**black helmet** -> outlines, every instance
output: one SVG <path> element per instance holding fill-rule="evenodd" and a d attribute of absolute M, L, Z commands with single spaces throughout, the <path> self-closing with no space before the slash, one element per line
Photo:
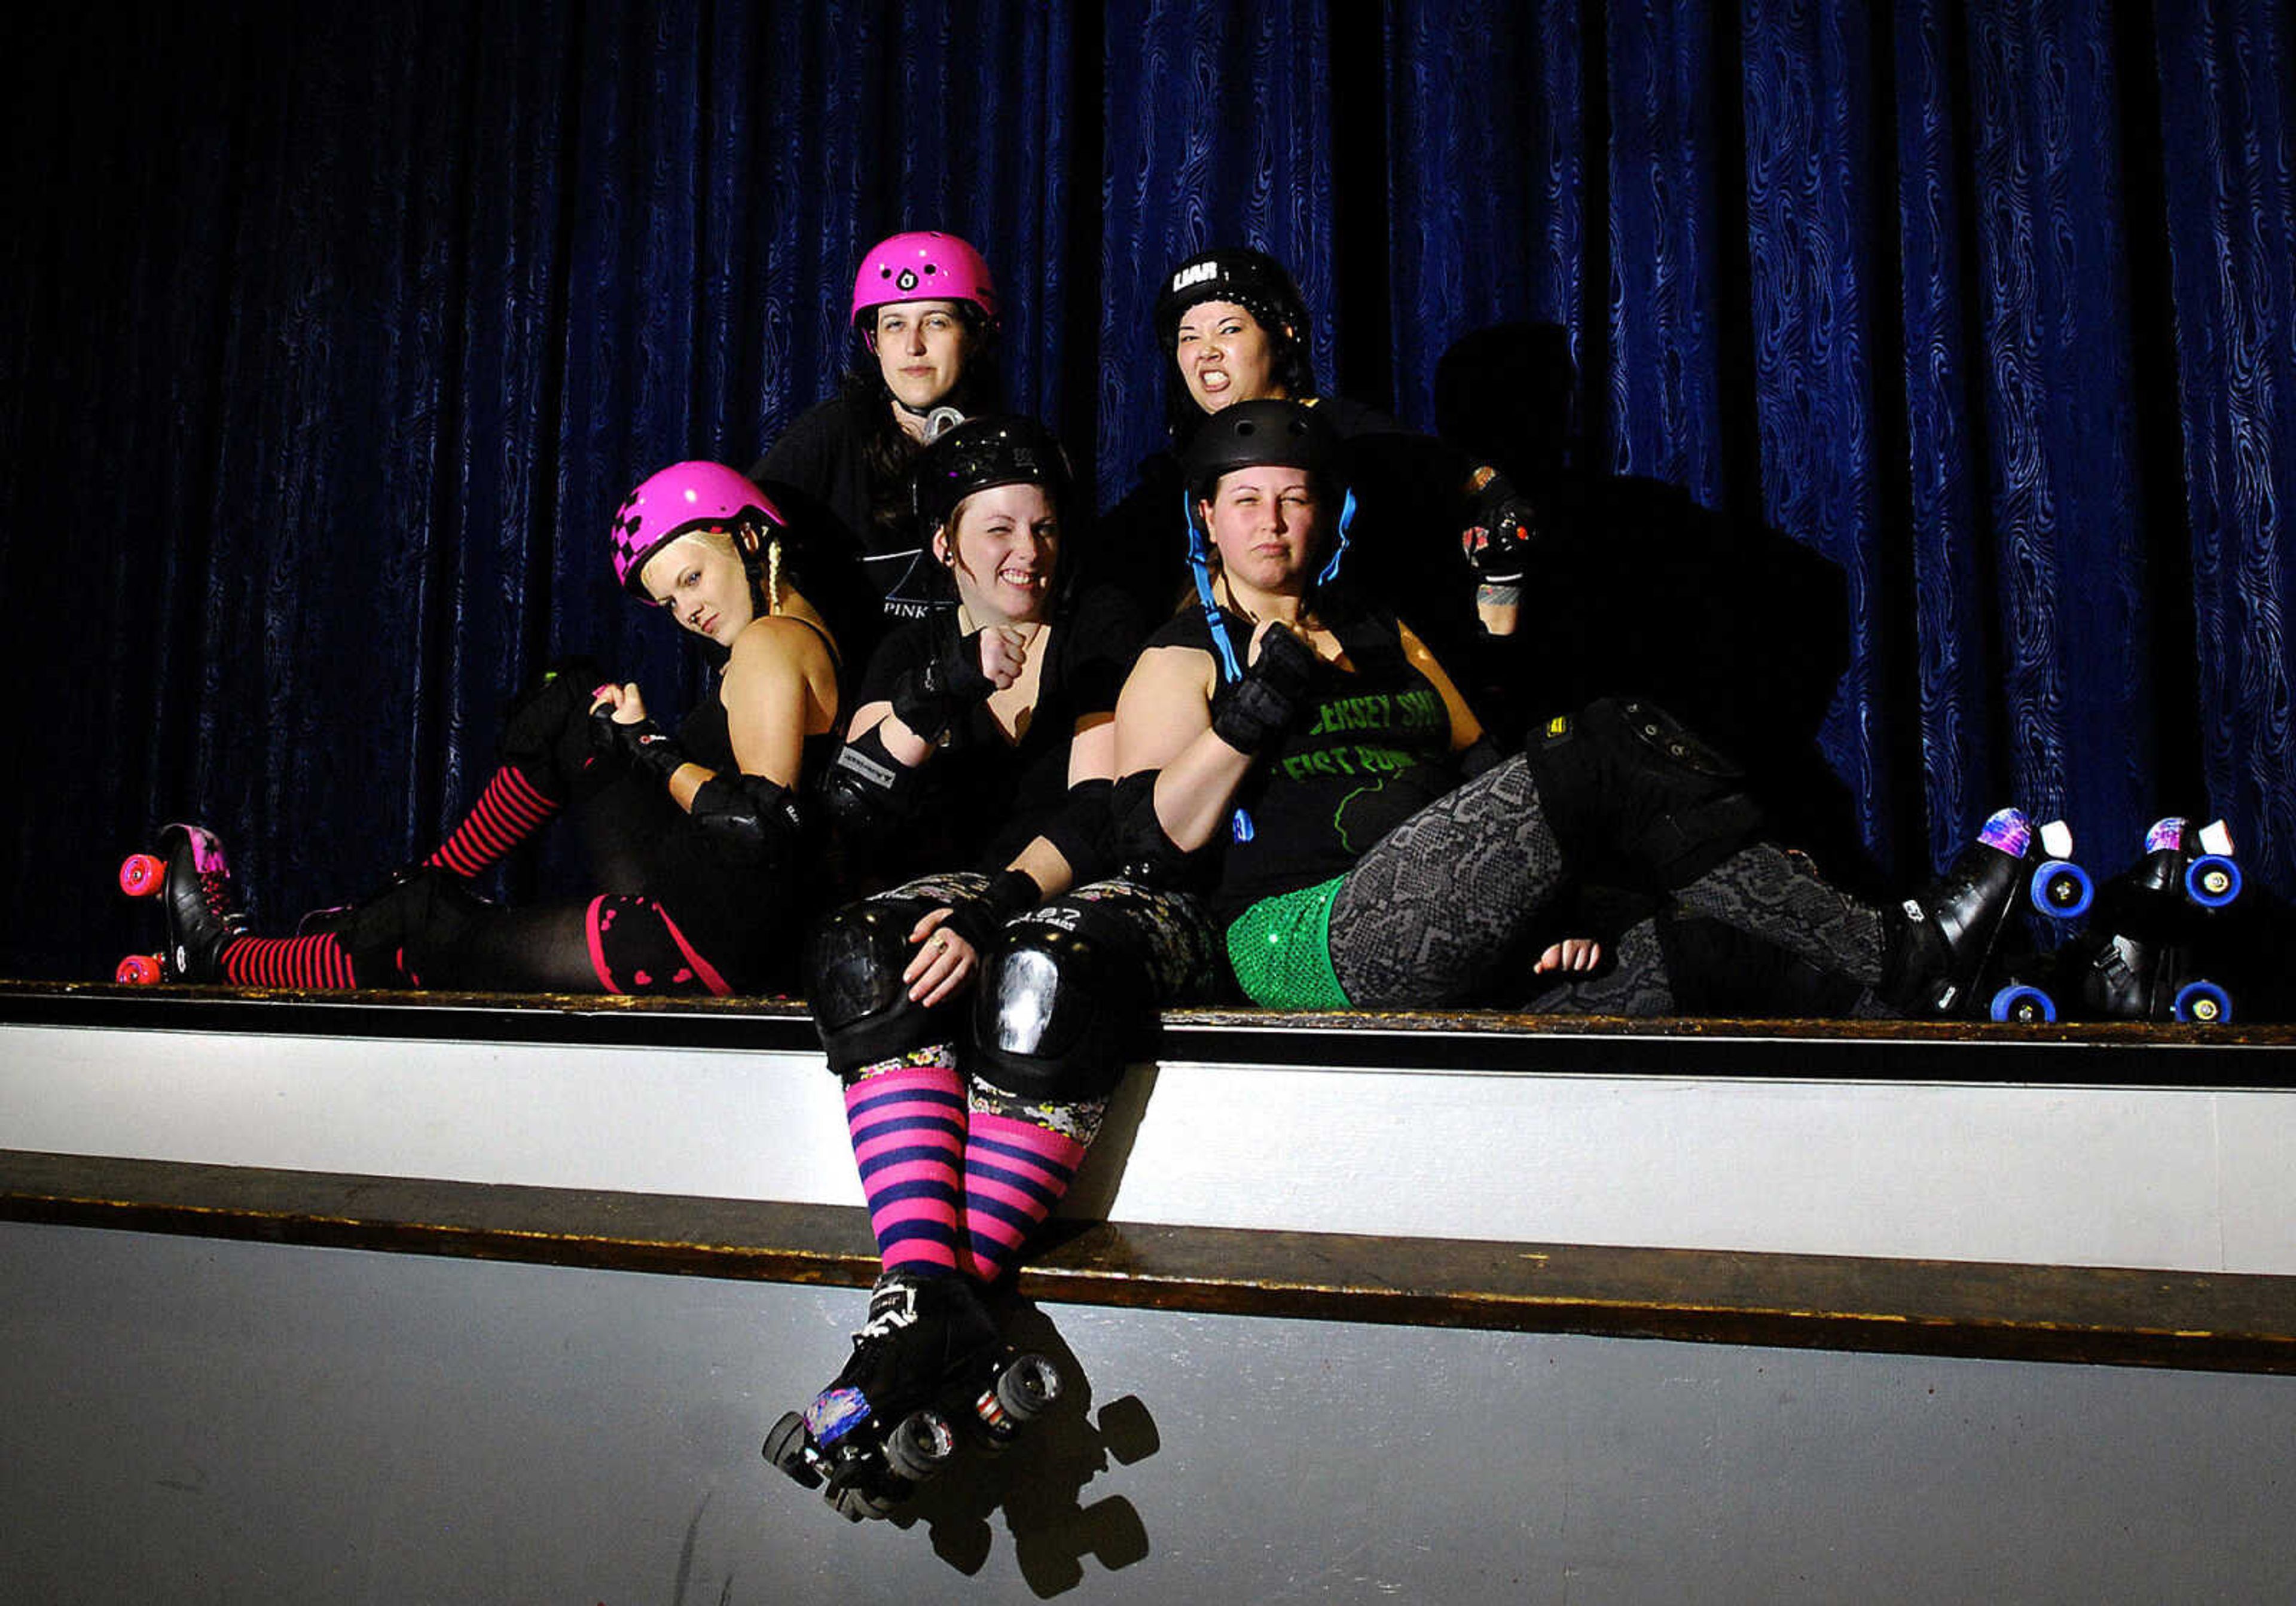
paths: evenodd
<path fill-rule="evenodd" d="M 1259 399 L 1234 404 L 1204 419 L 1188 445 L 1184 462 L 1185 484 L 1192 497 L 1211 498 L 1221 476 L 1236 469 L 1268 465 L 1300 468 L 1318 478 L 1334 496 L 1344 489 L 1341 444 L 1335 430 L 1318 410 L 1290 400 Z"/>
<path fill-rule="evenodd" d="M 1042 485 L 1058 509 L 1065 505 L 1073 477 L 1067 456 L 1058 439 L 1037 421 L 1020 415 L 982 415 L 956 423 L 934 438 L 917 457 L 912 482 L 913 505 L 921 529 L 929 533 L 946 522 L 961 501 L 978 491 L 1006 484 Z"/>
<path fill-rule="evenodd" d="M 1287 326 L 1294 341 L 1304 348 L 1308 335 L 1308 319 L 1303 300 L 1289 273 L 1274 258 L 1248 248 L 1222 248 L 1193 256 L 1172 270 L 1157 296 L 1153 315 L 1158 338 L 1168 352 L 1176 347 L 1179 320 L 1187 308 L 1208 300 L 1231 301 L 1249 309 L 1279 346 Z"/>
<path fill-rule="evenodd" d="M 1212 544 L 1198 516 L 1198 499 L 1212 501 L 1221 475 L 1240 469 L 1271 465 L 1302 469 L 1322 483 L 1324 494 L 1341 499 L 1331 551 L 1314 583 L 1320 588 L 1338 577 L 1357 509 L 1354 493 L 1345 486 L 1341 438 L 1318 410 L 1285 399 L 1262 399 L 1235 404 L 1205 418 L 1188 446 L 1184 463 L 1185 517 L 1190 561 L 1198 594 L 1216 627 L 1221 615 L 1213 595 L 1209 569 Z M 1226 660 L 1225 639 L 1217 627 L 1213 632 Z M 1226 661 L 1227 678 L 1234 679 L 1238 666 Z"/>

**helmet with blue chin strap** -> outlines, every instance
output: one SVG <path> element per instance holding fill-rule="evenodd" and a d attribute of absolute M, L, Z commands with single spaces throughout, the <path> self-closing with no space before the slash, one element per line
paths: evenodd
<path fill-rule="evenodd" d="M 1343 446 L 1336 431 L 1316 409 L 1290 400 L 1263 399 L 1237 403 L 1209 416 L 1190 443 L 1184 460 L 1184 512 L 1188 535 L 1190 567 L 1227 681 L 1241 675 L 1210 582 L 1211 542 L 1199 514 L 1199 504 L 1215 499 L 1221 479 L 1229 472 L 1251 467 L 1275 466 L 1300 469 L 1315 479 L 1325 496 L 1340 503 L 1335 537 L 1309 591 L 1331 584 L 1340 573 L 1357 504 L 1342 471 Z"/>

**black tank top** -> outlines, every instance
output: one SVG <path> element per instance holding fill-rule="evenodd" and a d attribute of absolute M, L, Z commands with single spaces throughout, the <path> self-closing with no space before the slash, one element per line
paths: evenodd
<path fill-rule="evenodd" d="M 1458 784 L 1450 758 L 1450 719 L 1439 692 L 1406 659 L 1392 617 L 1362 611 L 1346 617 L 1333 627 L 1354 668 L 1320 663 L 1300 709 L 1281 738 L 1259 758 L 1234 799 L 1249 826 L 1232 823 L 1214 902 L 1225 919 L 1260 898 L 1300 889 L 1340 876 L 1393 827 Z M 1201 608 L 1191 605 L 1157 633 L 1151 645 L 1186 645 L 1214 651 Z M 1231 623 L 1231 638 L 1242 662 L 1250 633 Z"/>
<path fill-rule="evenodd" d="M 722 701 L 722 678 L 711 676 L 711 692 L 688 712 L 680 722 L 676 735 L 690 761 L 730 776 L 741 772 L 731 745 L 728 717 Z M 800 778 L 797 791 L 804 794 L 833 759 L 839 744 L 837 722 L 832 719 L 831 731 L 804 738 L 801 752 Z M 834 667 L 840 663 L 833 638 L 806 619 L 795 619 L 820 636 Z"/>

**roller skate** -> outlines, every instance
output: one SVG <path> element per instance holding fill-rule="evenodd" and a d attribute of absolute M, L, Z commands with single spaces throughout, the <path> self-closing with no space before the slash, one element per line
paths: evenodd
<path fill-rule="evenodd" d="M 2157 821 L 2147 832 L 2141 857 L 2104 888 L 2093 929 L 2064 955 L 2065 986 L 2084 1013 L 2108 1019 L 2220 1024 L 2232 1019 L 2233 1001 L 2229 989 L 2203 974 L 2199 950 L 2212 916 L 2238 899 L 2243 884 L 2227 828 L 2222 820 L 2195 830 L 2182 817 L 2171 816 Z"/>
<path fill-rule="evenodd" d="M 890 1271 L 880 1278 L 846 1367 L 803 1413 L 784 1413 L 762 1446 L 765 1458 L 804 1487 L 824 1487 L 824 1499 L 849 1520 L 884 1517 L 945 1467 L 955 1452 L 958 1422 L 968 1423 L 987 1448 L 1001 1448 L 1059 1396 L 1060 1374 L 1041 1355 L 1015 1355 L 1004 1344 L 975 1288 L 963 1277 Z"/>
<path fill-rule="evenodd" d="M 2094 883 L 2071 858 L 2071 832 L 2060 821 L 2035 828 L 2022 812 L 2010 807 L 1995 813 L 1940 880 L 1889 912 L 1892 936 L 1881 995 L 1888 1004 L 1914 1017 L 1958 1017 L 1983 1013 L 1995 1020 L 2031 1023 L 2055 1019 L 2054 1003 L 2046 990 L 2004 971 L 1997 958 L 2012 915 L 2021 905 L 2054 920 L 2070 920 L 2087 912 L 2094 899 Z"/>
<path fill-rule="evenodd" d="M 120 962 L 114 977 L 124 983 L 211 982 L 221 979 L 220 955 L 242 932 L 245 917 L 220 840 L 197 824 L 177 823 L 166 825 L 160 833 L 159 854 L 134 854 L 119 866 L 120 889 L 130 897 L 158 896 L 165 920 L 166 946 L 159 955 L 130 955 Z"/>

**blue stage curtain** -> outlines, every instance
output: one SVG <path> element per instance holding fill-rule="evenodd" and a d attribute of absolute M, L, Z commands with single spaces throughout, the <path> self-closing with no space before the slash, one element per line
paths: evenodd
<path fill-rule="evenodd" d="M 2100 867 L 2118 865 L 2156 812 L 2224 813 L 2263 883 L 2296 892 L 2288 509 L 2296 508 L 2296 37 L 2284 0 L 1899 0 L 1894 4 L 1286 0 L 617 4 L 390 0 L 367 7 L 55 7 L 17 27 L 0 275 L 0 597 L 13 674 L 16 762 L 0 834 L 22 868 L 0 970 L 93 976 L 154 932 L 108 889 L 111 864 L 165 819 L 196 815 L 224 830 L 268 925 L 357 891 L 429 846 L 484 783 L 502 698 L 557 653 L 594 651 L 675 709 L 699 679 L 671 629 L 615 594 L 603 558 L 605 520 L 635 479 L 681 455 L 746 463 L 856 357 L 846 303 L 859 252 L 895 228 L 945 226 L 983 246 L 1004 287 L 1008 393 L 1063 430 L 1106 504 L 1160 443 L 1164 372 L 1148 313 L 1168 265 L 1207 244 L 1249 242 L 1290 263 L 1316 315 L 1312 348 L 1325 385 L 1432 428 L 1444 354 L 1494 324 L 1551 325 L 1578 368 L 1572 457 L 1581 473 L 1666 484 L 1727 522 L 1774 530 L 1840 571 L 1849 663 L 1816 733 L 1866 853 L 1900 882 L 1928 873 L 2000 802 L 2070 817 Z"/>

